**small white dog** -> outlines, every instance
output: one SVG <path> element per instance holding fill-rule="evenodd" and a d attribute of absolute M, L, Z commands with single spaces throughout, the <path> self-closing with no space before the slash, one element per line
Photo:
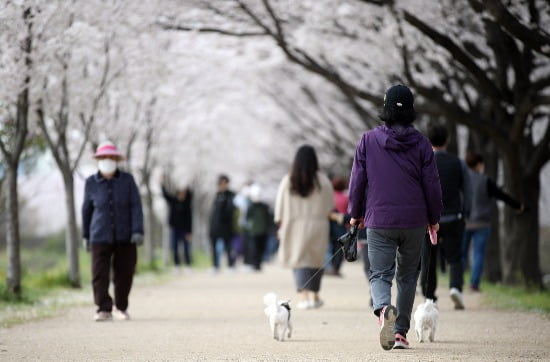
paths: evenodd
<path fill-rule="evenodd" d="M 437 306 L 432 299 L 427 299 L 426 301 L 418 306 L 414 314 L 415 325 L 415 329 L 417 337 L 417 342 L 424 342 L 425 331 L 429 331 L 429 341 L 432 342 L 434 341 L 435 333 L 439 314 Z"/>
<path fill-rule="evenodd" d="M 284 337 L 287 330 L 288 330 L 287 338 L 291 338 L 292 327 L 290 319 L 290 308 L 289 301 L 277 301 L 277 296 L 273 293 L 267 293 L 263 299 L 266 306 L 264 311 L 269 320 L 270 327 L 273 335 L 273 338 L 277 340 L 284 341 Z"/>

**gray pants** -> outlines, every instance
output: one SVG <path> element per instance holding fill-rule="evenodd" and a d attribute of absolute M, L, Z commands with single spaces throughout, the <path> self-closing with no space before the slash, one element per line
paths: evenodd
<path fill-rule="evenodd" d="M 313 268 L 297 268 L 292 270 L 293 272 L 297 291 L 299 292 L 303 290 L 306 290 L 314 292 L 318 292 L 320 291 L 322 275 L 323 275 L 323 269 Z"/>
<path fill-rule="evenodd" d="M 427 227 L 420 227 L 411 229 L 367 229 L 368 253 L 371 274 L 369 279 L 374 309 L 377 315 L 384 306 L 391 305 L 391 289 L 394 276 L 396 276 L 397 288 L 397 298 L 396 302 L 397 316 L 394 333 L 406 334 L 410 327 L 410 322 L 419 272 L 422 244 Z"/>

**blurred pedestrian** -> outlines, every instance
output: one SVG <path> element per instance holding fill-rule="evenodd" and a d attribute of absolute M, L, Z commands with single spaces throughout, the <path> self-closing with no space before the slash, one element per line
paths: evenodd
<path fill-rule="evenodd" d="M 437 245 L 432 245 L 427 236 L 424 245 L 424 256 L 422 260 L 421 285 L 424 297 L 436 301 L 437 275 L 436 269 L 438 250 L 442 248 L 442 254 L 449 267 L 450 275 L 449 280 L 450 296 L 454 304 L 455 309 L 464 309 L 463 294 L 463 277 L 462 244 L 464 235 L 465 221 L 470 212 L 472 195 L 469 176 L 466 165 L 456 156 L 447 152 L 448 138 L 447 129 L 441 125 L 434 125 L 429 128 L 428 136 L 433 147 L 442 189 L 443 201 L 443 209 L 440 221 L 440 226 Z"/>
<path fill-rule="evenodd" d="M 88 177 L 85 184 L 84 199 L 82 207 L 82 230 L 85 248 L 91 252 L 92 262 L 92 281 L 94 300 L 97 307 L 97 312 L 94 317 L 96 321 L 112 320 L 113 313 L 117 319 L 130 320 L 127 312 L 129 295 L 132 285 L 137 259 L 137 246 L 143 244 L 143 217 L 139 192 L 132 175 L 118 169 L 117 162 L 123 159 L 122 155 L 114 144 L 110 142 L 103 142 L 98 146 L 94 156 L 98 161 L 98 172 Z M 111 267 L 113 271 L 114 295 L 114 303 L 116 308 L 113 312 L 113 300 L 109 293 Z"/>
<path fill-rule="evenodd" d="M 323 263 L 329 240 L 329 214 L 334 206 L 332 186 L 327 176 L 320 172 L 315 151 L 310 145 L 303 145 L 297 150 L 290 173 L 283 178 L 279 186 L 276 200 L 274 220 L 279 226 L 278 232 L 279 242 L 279 257 L 284 265 L 293 269 L 296 288 L 302 299 L 295 305 L 299 309 L 319 308 L 324 304 L 319 295 L 323 270 Z"/>
<path fill-rule="evenodd" d="M 384 106 L 380 117 L 385 124 L 365 133 L 357 146 L 351 174 L 349 190 L 349 212 L 352 217 L 349 223 L 367 227 L 368 255 L 370 266 L 370 281 L 374 312 L 381 326 L 380 343 L 384 350 L 410 348 L 406 336 L 410 328 L 410 322 L 419 272 L 422 245 L 428 224 L 437 230 L 441 207 L 441 190 L 434 157 L 429 141 L 411 125 L 416 117 L 411 90 L 402 85 L 397 85 L 388 89 L 384 98 Z M 394 275 L 397 282 L 397 299 L 396 308 L 392 305 L 391 291 Z"/>
<path fill-rule="evenodd" d="M 262 201 L 262 188 L 258 183 L 254 183 L 249 187 L 250 204 L 247 209 L 246 220 L 246 236 L 248 240 L 248 252 L 250 256 L 250 263 L 255 271 L 261 271 L 261 266 L 266 249 L 271 220 L 271 216 L 268 205 Z"/>
<path fill-rule="evenodd" d="M 464 267 L 468 266 L 468 260 L 470 243 L 473 239 L 473 257 L 471 269 L 470 288 L 473 291 L 480 291 L 479 287 L 484 265 L 486 250 L 486 244 L 490 236 L 491 228 L 491 199 L 495 198 L 504 202 L 519 213 L 523 212 L 524 208 L 522 204 L 514 199 L 497 186 L 496 183 L 484 174 L 485 167 L 483 158 L 480 154 L 473 152 L 467 152 L 465 161 L 469 168 L 469 175 L 472 187 L 472 205 L 470 215 L 466 222 L 466 229 L 462 246 L 462 254 Z"/>
<path fill-rule="evenodd" d="M 169 211 L 169 219 L 171 248 L 175 267 L 178 272 L 181 266 L 180 253 L 180 246 L 183 246 L 183 254 L 187 272 L 189 272 L 191 267 L 192 261 L 191 241 L 192 239 L 192 191 L 187 187 L 183 187 L 177 190 L 175 195 L 169 192 L 164 182 L 162 185 L 162 193 L 168 205 Z"/>
<path fill-rule="evenodd" d="M 234 228 L 235 208 L 233 200 L 235 196 L 233 192 L 229 190 L 229 185 L 230 181 L 228 176 L 224 175 L 220 175 L 218 179 L 218 189 L 212 207 L 210 219 L 210 234 L 212 253 L 213 272 L 218 272 L 220 267 L 220 253 L 217 247 L 218 243 L 222 243 L 227 256 L 227 264 L 229 269 L 233 270 L 235 261 L 235 256 L 233 255 L 232 240 L 235 233 Z"/>
<path fill-rule="evenodd" d="M 233 251 L 236 258 L 243 256 L 243 269 L 245 272 L 249 272 L 253 270 L 253 242 L 247 232 L 247 213 L 248 209 L 251 204 L 250 195 L 250 188 L 253 183 L 252 181 L 247 181 L 236 195 L 234 196 L 233 203 L 235 207 L 234 224 L 234 234 L 232 240 Z"/>
<path fill-rule="evenodd" d="M 336 253 L 341 247 L 337 241 L 339 237 L 346 233 L 348 224 L 344 218 L 336 216 L 331 213 L 330 222 L 330 241 L 327 253 L 327 258 L 332 258 L 325 270 L 326 275 L 330 275 L 341 276 L 340 270 L 343 262 L 343 253 L 341 252 Z M 331 181 L 334 191 L 334 212 L 338 215 L 346 215 L 348 204 L 348 197 L 346 191 L 346 180 L 340 176 L 334 176 Z"/>

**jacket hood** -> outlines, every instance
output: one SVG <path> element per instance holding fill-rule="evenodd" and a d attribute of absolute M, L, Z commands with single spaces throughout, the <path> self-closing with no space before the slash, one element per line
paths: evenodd
<path fill-rule="evenodd" d="M 378 141 L 384 148 L 396 151 L 406 151 L 417 145 L 421 140 L 423 136 L 412 126 L 407 126 L 395 125 L 391 127 L 384 125 L 377 127 L 375 134 Z"/>

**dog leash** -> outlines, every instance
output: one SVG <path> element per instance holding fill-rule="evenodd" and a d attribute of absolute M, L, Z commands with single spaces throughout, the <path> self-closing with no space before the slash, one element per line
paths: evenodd
<path fill-rule="evenodd" d="M 304 284 L 302 288 L 302 289 L 306 289 L 306 287 L 313 279 L 316 275 L 320 272 L 325 269 L 325 268 L 339 252 L 343 252 L 343 246 L 340 246 L 337 250 L 325 263 L 322 267 L 317 269 L 317 270 Z"/>

